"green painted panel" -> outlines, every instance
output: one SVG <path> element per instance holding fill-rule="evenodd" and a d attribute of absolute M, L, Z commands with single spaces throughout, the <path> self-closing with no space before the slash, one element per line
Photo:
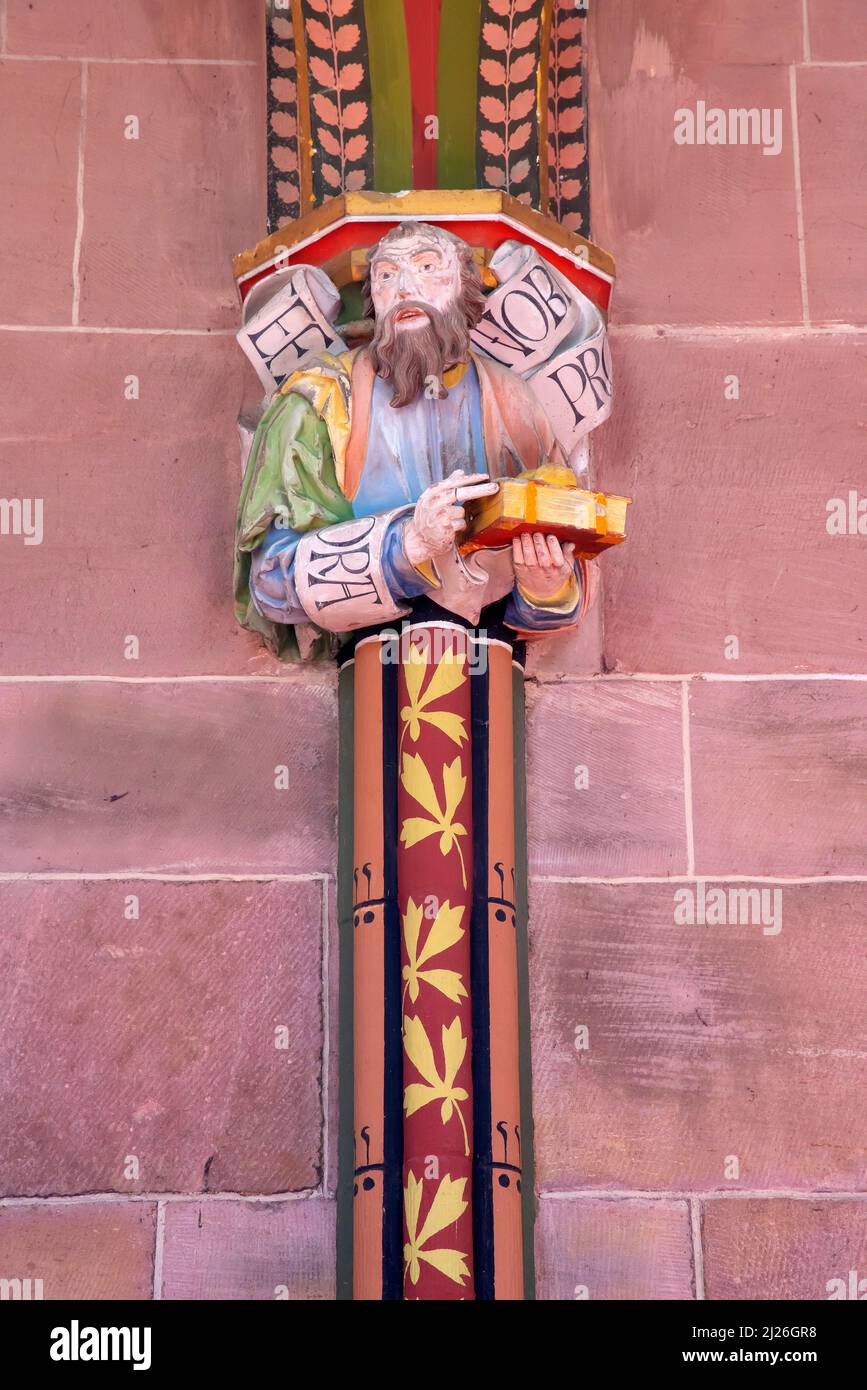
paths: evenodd
<path fill-rule="evenodd" d="M 361 283 L 348 283 L 341 292 L 341 309 L 337 319 L 338 326 L 364 318 L 363 293 Z"/>
<path fill-rule="evenodd" d="M 513 735 L 515 786 L 516 935 L 518 980 L 519 1052 L 521 1107 L 524 1282 L 526 1300 L 535 1300 L 534 1224 L 536 1207 L 531 1055 L 527 873 L 526 764 L 524 672 L 513 666 Z"/>
<path fill-rule="evenodd" d="M 439 121 L 438 184 L 439 188 L 468 189 L 476 187 L 476 138 L 481 0 L 442 0 L 437 87 L 437 112 Z"/>
<path fill-rule="evenodd" d="M 374 142 L 374 186 L 377 191 L 392 192 L 413 188 L 411 85 L 403 0 L 364 0 L 370 69 Z"/>

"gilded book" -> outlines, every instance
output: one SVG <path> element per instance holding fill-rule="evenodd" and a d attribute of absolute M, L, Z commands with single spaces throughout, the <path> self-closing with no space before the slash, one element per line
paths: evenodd
<path fill-rule="evenodd" d="M 500 481 L 497 494 L 467 504 L 468 526 L 460 542 L 461 553 L 507 545 L 514 536 L 526 532 L 539 532 L 575 543 L 578 555 L 594 556 L 625 539 L 626 517 L 629 498 L 581 489 L 571 468 L 547 465 L 532 472 Z"/>

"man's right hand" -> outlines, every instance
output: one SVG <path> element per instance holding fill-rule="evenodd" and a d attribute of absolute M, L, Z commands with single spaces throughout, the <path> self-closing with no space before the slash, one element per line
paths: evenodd
<path fill-rule="evenodd" d="M 489 474 L 471 473 L 459 469 L 424 491 L 416 503 L 414 514 L 407 524 L 404 536 L 404 550 L 411 564 L 417 566 L 449 551 L 453 547 L 455 536 L 466 526 L 465 503 L 477 497 L 493 495 L 497 490 L 497 484 L 489 482 Z M 460 488 L 461 500 L 457 500 Z"/>

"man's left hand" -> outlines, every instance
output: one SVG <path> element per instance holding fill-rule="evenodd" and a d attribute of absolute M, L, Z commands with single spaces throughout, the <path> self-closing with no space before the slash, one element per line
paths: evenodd
<path fill-rule="evenodd" d="M 574 543 L 568 542 L 561 547 L 557 537 L 525 533 L 513 538 L 513 556 L 516 579 L 523 595 L 531 601 L 542 603 L 558 597 L 574 572 Z"/>

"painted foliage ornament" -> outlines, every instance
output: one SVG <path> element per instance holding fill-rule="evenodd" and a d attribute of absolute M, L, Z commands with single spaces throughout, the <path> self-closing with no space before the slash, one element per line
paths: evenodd
<path fill-rule="evenodd" d="M 237 528 L 236 599 L 238 618 L 284 656 L 337 655 L 341 696 L 341 1009 L 348 1055 L 342 1055 L 340 1240 L 342 1287 L 356 1298 L 519 1299 L 530 1293 L 529 1075 L 520 1044 L 526 921 L 523 882 L 521 676 L 525 641 L 575 630 L 590 604 L 596 555 L 622 536 L 627 499 L 610 499 L 579 486 L 583 438 L 611 409 L 611 374 L 603 308 L 611 282 L 573 252 L 577 239 L 549 243 L 545 219 L 466 195 L 474 222 L 451 194 L 415 194 L 403 199 L 364 195 L 292 226 L 237 260 L 245 320 L 238 338 L 268 396 L 249 448 Z M 363 318 L 344 307 L 354 285 L 360 286 Z"/>

